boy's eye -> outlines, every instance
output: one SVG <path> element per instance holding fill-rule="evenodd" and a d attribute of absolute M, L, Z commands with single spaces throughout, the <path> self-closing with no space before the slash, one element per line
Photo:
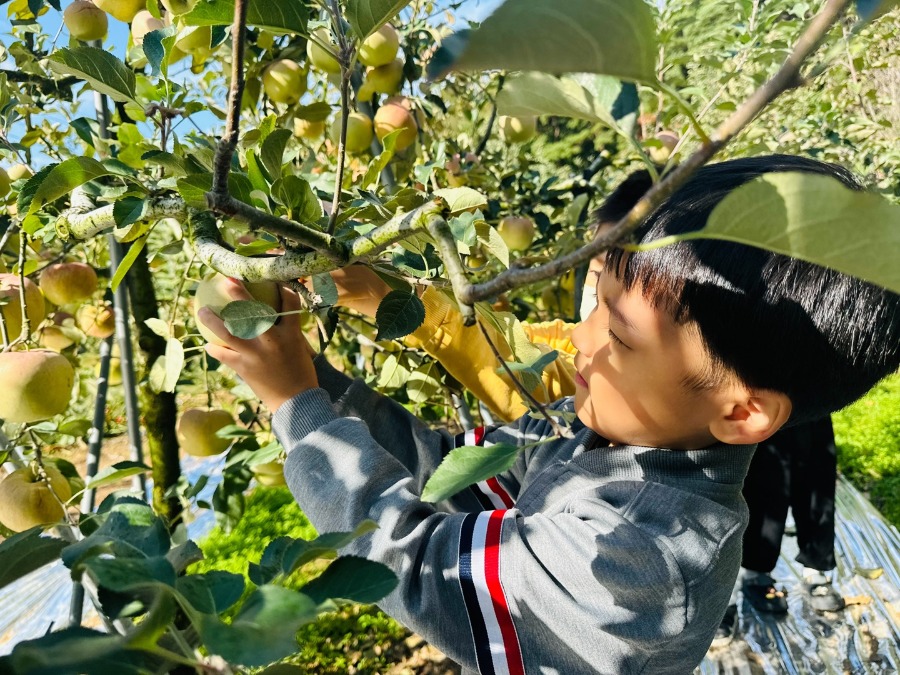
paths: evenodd
<path fill-rule="evenodd" d="M 614 342 L 626 348 L 628 348 L 622 340 L 610 329 L 608 331 L 609 338 Z"/>

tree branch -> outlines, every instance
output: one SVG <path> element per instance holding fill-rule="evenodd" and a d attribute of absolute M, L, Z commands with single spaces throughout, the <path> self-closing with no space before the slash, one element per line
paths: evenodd
<path fill-rule="evenodd" d="M 71 207 L 59 215 L 55 224 L 58 236 L 64 240 L 71 238 L 80 240 L 92 237 L 117 225 L 113 215 L 114 205 L 110 204 L 97 208 L 81 190 L 77 189 L 73 193 Z M 179 196 L 163 196 L 147 199 L 142 218 L 151 220 L 168 217 L 183 218 L 188 212 L 188 207 Z"/>
<path fill-rule="evenodd" d="M 212 191 L 215 195 L 228 195 L 228 177 L 232 160 L 239 140 L 239 126 L 244 85 L 244 53 L 246 38 L 246 19 L 249 0 L 235 0 L 235 8 L 232 29 L 232 73 L 225 133 L 218 145 L 214 162 L 214 175 Z"/>
<path fill-rule="evenodd" d="M 484 283 L 474 285 L 468 284 L 455 292 L 460 305 L 471 305 L 478 301 L 493 297 L 512 288 L 556 276 L 589 260 L 622 240 L 633 231 L 667 198 L 724 147 L 768 105 L 783 93 L 802 84 L 801 68 L 806 59 L 818 48 L 829 30 L 844 11 L 850 0 L 829 0 L 821 12 L 815 16 L 795 44 L 792 51 L 776 74 L 761 86 L 727 119 L 712 134 L 709 141 L 647 192 L 607 235 L 596 239 L 578 250 L 544 265 L 527 269 L 511 269 Z"/>
<path fill-rule="evenodd" d="M 441 253 L 441 257 L 455 295 L 458 295 L 459 291 L 469 285 L 468 279 L 461 261 L 455 239 L 446 220 L 439 216 L 432 216 L 429 220 L 427 225 L 429 232 L 435 240 Z M 465 325 L 472 325 L 476 319 L 474 307 L 469 305 L 460 305 L 460 309 Z"/>

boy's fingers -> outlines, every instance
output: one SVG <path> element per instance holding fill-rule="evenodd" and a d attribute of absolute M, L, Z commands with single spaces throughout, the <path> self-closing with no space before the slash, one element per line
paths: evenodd
<path fill-rule="evenodd" d="M 256 300 L 249 292 L 244 284 L 241 280 L 229 277 L 226 286 L 227 292 L 233 301 L 242 300 Z"/>
<path fill-rule="evenodd" d="M 202 307 L 197 313 L 197 318 L 217 337 L 226 344 L 229 349 L 233 349 L 232 345 L 236 344 L 239 339 L 234 336 L 229 332 L 221 318 L 216 315 L 212 310 L 207 307 Z"/>
<path fill-rule="evenodd" d="M 233 367 L 239 357 L 239 353 L 229 348 L 211 343 L 207 343 L 205 347 L 206 352 L 213 358 L 226 365 L 226 366 Z"/>
<path fill-rule="evenodd" d="M 286 286 L 282 285 L 280 288 L 282 304 L 282 310 L 286 312 L 291 311 L 295 311 L 303 309 L 302 302 L 298 294 Z"/>

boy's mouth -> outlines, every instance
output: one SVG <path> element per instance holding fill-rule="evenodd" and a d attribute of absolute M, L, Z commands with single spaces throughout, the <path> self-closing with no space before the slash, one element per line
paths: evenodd
<path fill-rule="evenodd" d="M 588 384 L 586 380 L 581 376 L 581 374 L 576 372 L 575 374 L 574 381 L 576 385 L 587 388 Z"/>

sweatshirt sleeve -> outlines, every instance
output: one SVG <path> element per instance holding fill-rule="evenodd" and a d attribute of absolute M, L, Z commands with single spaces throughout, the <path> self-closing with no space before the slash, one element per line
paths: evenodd
<path fill-rule="evenodd" d="M 655 646 L 677 637 L 682 629 L 685 597 L 676 565 L 666 548 L 634 526 L 611 504 L 592 494 L 581 500 L 574 494 L 570 506 L 550 516 L 539 513 L 527 517 L 514 506 L 452 513 L 420 499 L 420 480 L 392 453 L 378 443 L 363 420 L 338 416 L 327 392 L 313 388 L 280 406 L 273 419 L 274 430 L 289 453 L 284 468 L 288 486 L 318 532 L 350 531 L 366 518 L 375 521 L 379 528 L 355 541 L 342 551 L 383 563 L 399 577 L 398 587 L 378 604 L 383 610 L 428 640 L 465 668 L 478 672 L 529 673 L 547 667 L 559 672 L 591 672 L 592 658 L 604 658 L 613 672 L 629 672 L 634 663 L 617 665 L 614 646 L 626 643 L 630 660 L 647 658 L 633 644 Z M 659 616 L 661 607 L 675 618 L 661 635 L 654 621 L 635 621 L 635 617 Z M 496 442 L 512 431 L 502 429 L 486 434 L 486 442 Z M 525 417 L 518 442 L 530 441 Z M 394 428 L 398 420 L 385 417 L 380 424 Z M 438 434 L 420 442 L 443 444 Z M 641 570 L 642 585 L 634 582 L 635 569 Z M 590 625 L 592 630 L 580 631 L 573 627 Z"/>

